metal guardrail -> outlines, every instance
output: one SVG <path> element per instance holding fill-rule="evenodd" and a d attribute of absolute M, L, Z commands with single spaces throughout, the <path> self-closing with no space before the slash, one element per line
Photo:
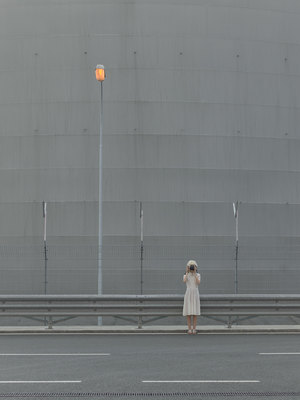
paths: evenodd
<path fill-rule="evenodd" d="M 0 317 L 24 317 L 46 322 L 49 328 L 55 323 L 82 316 L 111 316 L 125 319 L 129 317 L 137 317 L 140 329 L 143 323 L 149 322 L 162 317 L 182 316 L 183 295 L 62 295 L 0 295 Z M 228 328 L 238 320 L 260 316 L 300 316 L 300 295 L 200 295 L 201 316 L 217 319 L 221 317 L 227 317 Z M 153 317 L 150 321 L 142 321 L 145 317 Z"/>

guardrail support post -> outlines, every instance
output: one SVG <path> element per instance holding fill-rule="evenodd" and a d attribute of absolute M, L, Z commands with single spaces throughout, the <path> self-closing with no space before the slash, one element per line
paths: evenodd
<path fill-rule="evenodd" d="M 143 320 L 142 322 L 142 316 L 139 316 L 138 319 L 138 329 L 142 329 Z"/>
<path fill-rule="evenodd" d="M 232 319 L 231 315 L 229 316 L 228 317 L 228 325 L 227 323 L 228 328 L 231 328 L 232 326 Z"/>
<path fill-rule="evenodd" d="M 52 329 L 53 327 L 53 323 L 52 316 L 50 316 L 48 320 L 48 329 Z"/>

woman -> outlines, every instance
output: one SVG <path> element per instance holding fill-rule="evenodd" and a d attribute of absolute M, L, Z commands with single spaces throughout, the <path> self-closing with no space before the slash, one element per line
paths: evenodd
<path fill-rule="evenodd" d="M 200 283 L 200 274 L 196 272 L 198 267 L 196 261 L 190 260 L 187 264 L 186 268 L 186 272 L 182 280 L 186 283 L 186 292 L 184 297 L 183 316 L 187 316 L 188 334 L 196 334 L 197 315 L 200 315 L 200 301 L 199 297 L 198 286 Z M 193 330 L 191 325 L 193 322 Z"/>

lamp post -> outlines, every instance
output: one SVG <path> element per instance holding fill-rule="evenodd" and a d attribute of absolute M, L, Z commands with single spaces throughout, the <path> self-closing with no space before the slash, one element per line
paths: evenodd
<path fill-rule="evenodd" d="M 238 201 L 234 203 L 233 204 L 233 211 L 235 220 L 236 236 L 236 242 L 235 261 L 235 294 L 239 293 L 238 292 L 238 243 L 239 239 L 238 224 L 238 209 L 239 203 Z"/>
<path fill-rule="evenodd" d="M 99 196 L 98 200 L 99 204 L 98 223 L 98 295 L 102 295 L 102 235 L 103 237 L 102 228 L 102 187 L 103 165 L 102 149 L 103 147 L 103 83 L 105 79 L 105 70 L 103 65 L 97 65 L 95 71 L 95 75 L 98 82 L 100 82 L 100 126 L 99 149 Z M 102 325 L 102 317 L 98 317 L 98 325 Z"/>
<path fill-rule="evenodd" d="M 44 230 L 44 294 L 47 295 L 48 275 L 48 270 L 47 263 L 48 265 L 47 248 L 47 202 L 43 201 L 43 210 Z M 47 318 L 45 315 L 44 320 L 44 325 L 47 326 Z"/>
<path fill-rule="evenodd" d="M 47 202 L 43 201 L 43 210 L 44 228 L 44 278 L 45 276 L 44 283 L 44 293 L 46 296 L 47 292 L 48 277 L 47 264 L 48 259 L 47 254 Z"/>
<path fill-rule="evenodd" d="M 141 201 L 140 204 L 140 218 L 141 234 L 141 238 L 140 242 L 141 244 L 140 257 L 141 275 L 140 294 L 143 295 L 143 269 L 144 251 L 144 239 L 143 241 L 144 233 L 144 228 L 143 209 L 143 205 Z"/>

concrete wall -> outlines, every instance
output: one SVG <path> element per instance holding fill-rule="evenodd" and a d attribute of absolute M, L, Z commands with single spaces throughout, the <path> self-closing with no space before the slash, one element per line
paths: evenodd
<path fill-rule="evenodd" d="M 105 65 L 108 74 L 104 86 L 104 219 L 103 288 L 106 293 L 140 293 L 140 201 L 144 210 L 144 293 L 175 293 L 185 291 L 180 279 L 187 259 L 196 258 L 201 266 L 203 293 L 234 292 L 235 224 L 232 209 L 232 201 L 240 201 L 239 292 L 298 292 L 300 281 L 300 157 L 299 125 L 300 119 L 300 4 L 298 0 L 184 0 L 139 0 L 0 0 L 0 289 L 2 293 L 42 293 L 44 289 L 43 228 L 42 201 L 48 201 L 48 292 L 53 293 L 96 293 L 97 283 L 99 86 L 95 80 L 94 69 L 99 62 Z"/>

